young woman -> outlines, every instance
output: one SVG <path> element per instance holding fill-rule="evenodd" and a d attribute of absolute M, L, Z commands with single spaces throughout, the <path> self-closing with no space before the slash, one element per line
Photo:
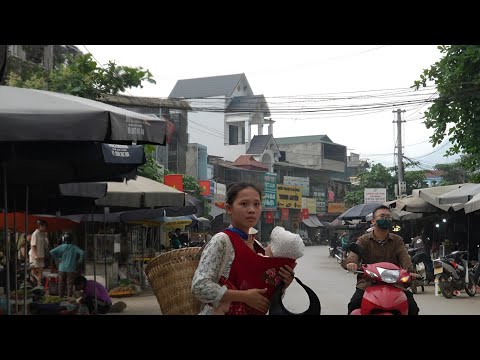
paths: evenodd
<path fill-rule="evenodd" d="M 258 259 L 258 253 L 265 254 L 265 251 L 257 241 L 248 236 L 249 229 L 257 224 L 261 214 L 261 192 L 255 184 L 241 182 L 232 185 L 227 189 L 226 210 L 231 219 L 231 226 L 212 237 L 211 241 L 206 245 L 202 253 L 199 264 L 192 281 L 192 294 L 204 304 L 200 314 L 213 314 L 214 310 L 221 303 L 239 302 L 246 304 L 250 314 L 266 314 L 269 308 L 270 302 L 264 295 L 268 291 L 264 286 L 264 281 L 256 267 Z M 294 273 L 292 268 L 288 266 L 280 267 L 278 274 L 285 283 L 285 289 L 293 280 Z M 227 287 L 219 285 L 219 280 L 222 276 L 234 284 L 238 290 L 227 289 Z"/>

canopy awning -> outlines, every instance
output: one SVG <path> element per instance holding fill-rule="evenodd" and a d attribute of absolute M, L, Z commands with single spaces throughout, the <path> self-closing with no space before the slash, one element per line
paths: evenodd
<path fill-rule="evenodd" d="M 211 216 L 214 218 L 225 213 L 226 213 L 225 209 L 220 208 L 212 204 L 209 214 Z"/>
<path fill-rule="evenodd" d="M 302 219 L 302 221 L 306 226 L 311 227 L 324 227 L 324 226 L 318 219 L 316 215 L 309 215 L 309 218 L 305 219 Z"/>

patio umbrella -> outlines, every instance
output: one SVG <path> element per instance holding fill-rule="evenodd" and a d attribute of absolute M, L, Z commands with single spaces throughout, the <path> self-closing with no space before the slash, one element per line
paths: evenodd
<path fill-rule="evenodd" d="M 56 184 L 74 182 L 120 181 L 125 178 L 130 179 L 135 178 L 137 167 L 145 163 L 144 149 L 142 145 L 127 146 L 123 145 L 81 142 L 62 142 L 40 143 L 36 142 L 16 143 L 0 143 L 0 162 L 3 162 L 8 184 Z"/>
<path fill-rule="evenodd" d="M 464 204 L 471 200 L 475 195 L 480 194 L 480 184 L 468 183 L 459 185 L 462 186 L 438 196 L 437 200 L 438 200 L 439 204 L 445 204 L 462 203 Z"/>
<path fill-rule="evenodd" d="M 166 122 L 152 115 L 145 115 L 99 102 L 75 96 L 47 91 L 4 86 L 0 86 L 0 141 L 16 142 L 35 141 L 73 141 L 104 142 L 122 144 L 130 144 L 134 141 L 138 144 L 152 144 L 165 145 L 165 138 Z"/>
<path fill-rule="evenodd" d="M 443 204 L 439 203 L 439 197 L 451 191 L 459 188 L 463 185 L 458 184 L 456 185 L 439 186 L 430 188 L 414 189 L 412 192 L 413 197 L 421 198 L 436 207 L 446 211 L 452 210 L 457 211 L 464 207 L 463 203 L 453 203 Z"/>
<path fill-rule="evenodd" d="M 79 224 L 67 218 L 58 217 L 51 215 L 37 214 L 39 215 L 28 215 L 28 224 L 29 222 L 28 232 L 33 232 L 37 227 L 36 221 L 43 220 L 48 223 L 48 232 L 55 232 L 75 228 Z M 15 213 L 8 213 L 7 217 L 8 219 L 8 229 L 11 231 L 24 232 L 25 228 L 24 226 L 26 219 L 25 213 L 17 212 Z M 5 225 L 3 216 L 0 216 L 0 229 L 3 229 Z M 16 219 L 15 223 L 16 225 L 14 230 L 14 218 Z"/>
<path fill-rule="evenodd" d="M 182 192 L 158 182 L 141 176 L 138 176 L 135 180 L 131 180 L 121 183 L 109 182 L 106 197 L 96 200 L 96 204 L 100 206 L 138 208 L 150 208 L 162 206 L 181 206 L 185 205 L 185 193 Z"/>
<path fill-rule="evenodd" d="M 465 202 L 464 210 L 466 214 L 476 211 L 480 209 L 480 194 L 478 194 L 474 196 L 466 203 Z"/>
<path fill-rule="evenodd" d="M 401 210 L 418 213 L 431 212 L 437 212 L 438 208 L 427 202 L 421 198 L 417 197 L 413 197 L 412 195 L 408 195 L 408 196 L 384 203 L 384 205 Z"/>

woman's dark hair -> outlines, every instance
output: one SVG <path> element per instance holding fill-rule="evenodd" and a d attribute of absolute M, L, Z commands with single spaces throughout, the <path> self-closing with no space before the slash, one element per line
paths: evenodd
<path fill-rule="evenodd" d="M 256 191 L 257 191 L 260 197 L 262 196 L 260 188 L 255 184 L 247 182 L 238 182 L 236 183 L 232 183 L 227 186 L 226 203 L 230 205 L 232 205 L 236 198 L 239 192 L 247 188 L 252 188 Z"/>
<path fill-rule="evenodd" d="M 83 276 L 79 276 L 75 278 L 74 285 L 79 286 L 77 285 L 85 284 L 87 283 L 87 279 Z"/>

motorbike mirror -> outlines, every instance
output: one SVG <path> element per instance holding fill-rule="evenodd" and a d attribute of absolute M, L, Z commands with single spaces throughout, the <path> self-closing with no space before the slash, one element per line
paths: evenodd
<path fill-rule="evenodd" d="M 351 251 L 358 255 L 360 258 L 365 259 L 364 252 L 363 248 L 359 245 L 356 243 L 351 243 L 348 247 L 349 251 Z"/>

